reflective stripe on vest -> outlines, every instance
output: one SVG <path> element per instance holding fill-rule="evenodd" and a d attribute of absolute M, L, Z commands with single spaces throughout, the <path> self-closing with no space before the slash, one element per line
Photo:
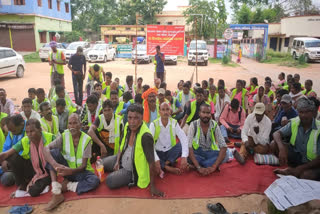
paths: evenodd
<path fill-rule="evenodd" d="M 113 140 L 110 141 L 110 130 L 109 133 L 109 143 L 114 143 L 114 154 L 116 155 L 118 153 L 119 149 L 120 135 L 120 131 L 121 117 L 117 115 L 112 116 L 115 117 L 114 122 L 115 123 L 114 126 L 113 135 L 114 133 L 114 142 L 112 142 Z M 103 114 L 102 114 L 100 115 L 99 116 L 99 120 L 100 122 L 98 127 L 97 130 L 99 132 L 104 129 L 107 125 L 106 120 Z"/>
<path fill-rule="evenodd" d="M 210 93 L 209 94 L 208 101 L 210 102 L 214 102 L 212 103 L 216 104 L 216 99 L 218 94 L 216 92 L 213 97 L 212 97 Z"/>
<path fill-rule="evenodd" d="M 134 151 L 134 162 L 138 177 L 137 186 L 140 188 L 145 188 L 149 185 L 150 181 L 150 178 L 149 165 L 143 150 L 142 143 L 142 136 L 146 133 L 152 134 L 151 133 L 144 121 L 140 129 L 138 134 L 137 132 Z M 120 151 L 123 152 L 124 147 L 127 136 L 128 123 L 127 123 L 124 130 L 124 135 L 121 142 Z"/>
<path fill-rule="evenodd" d="M 56 56 L 56 60 L 58 63 L 62 63 L 63 62 L 61 58 L 61 55 L 62 51 L 58 50 L 57 51 Z M 56 65 L 57 69 L 57 73 L 60 74 L 64 74 L 64 72 L 63 65 L 57 64 Z M 50 61 L 52 61 L 53 57 L 52 58 L 53 52 L 51 52 L 49 56 L 50 56 Z M 50 76 L 52 74 L 53 70 L 53 66 L 51 66 Z"/>
<path fill-rule="evenodd" d="M 119 103 L 116 109 L 115 114 L 117 114 L 121 112 L 122 109 L 123 111 L 124 102 L 122 101 L 120 102 Z"/>
<path fill-rule="evenodd" d="M 28 137 L 26 135 L 23 139 L 22 137 L 21 143 L 23 148 L 23 151 L 21 155 L 23 158 L 27 160 L 30 159 L 30 142 Z M 56 137 L 52 134 L 47 132 L 42 132 L 42 138 L 44 146 L 46 146 L 50 144 L 55 138 Z"/>
<path fill-rule="evenodd" d="M 312 129 L 311 133 L 310 133 L 307 145 L 307 156 L 308 160 L 312 161 L 313 160 L 317 157 L 317 140 L 320 134 L 320 121 L 316 120 L 315 120 L 317 128 L 317 130 Z M 298 129 L 300 122 L 300 118 L 298 117 L 291 119 L 291 133 L 290 144 L 293 146 L 295 146 L 296 142 L 296 138 L 298 133 Z"/>
<path fill-rule="evenodd" d="M 169 118 L 170 120 L 170 137 L 171 145 L 173 148 L 176 144 L 176 136 L 175 129 L 177 122 L 177 121 L 171 118 Z M 155 127 L 154 139 L 155 143 L 156 143 L 159 137 L 161 130 L 160 123 L 160 119 L 162 118 L 159 118 L 157 119 L 153 122 Z"/>
<path fill-rule="evenodd" d="M 173 102 L 174 103 L 170 104 L 172 109 L 172 112 L 175 112 L 177 109 L 176 104 L 177 98 L 174 98 L 173 96 Z"/>
<path fill-rule="evenodd" d="M 245 102 L 245 98 L 247 91 L 244 87 L 242 90 L 242 94 L 241 105 L 243 109 L 246 109 Z M 234 98 L 237 93 L 237 89 L 234 89 L 232 92 L 231 100 Z"/>
<path fill-rule="evenodd" d="M 189 123 L 193 118 L 195 114 L 196 110 L 196 100 L 192 101 L 190 105 L 191 111 L 190 115 L 188 116 L 186 122 Z"/>
<path fill-rule="evenodd" d="M 200 120 L 198 120 L 197 122 L 196 120 L 197 126 L 197 130 L 196 130 L 197 132 L 193 139 L 192 145 L 193 147 L 193 149 L 197 150 L 199 147 L 200 133 L 201 135 L 200 130 Z M 215 151 L 219 151 L 219 147 L 217 145 L 215 141 L 215 135 L 214 135 L 216 127 L 217 127 L 217 123 L 215 121 L 211 121 L 214 123 L 213 129 L 212 127 L 210 131 L 211 133 L 211 139 L 212 143 L 211 145 L 211 149 Z"/>
<path fill-rule="evenodd" d="M 75 154 L 73 141 L 72 136 L 69 130 L 67 130 L 62 134 L 63 142 L 62 155 L 68 163 L 69 167 L 74 169 L 79 167 L 82 165 L 82 161 L 83 153 L 87 145 L 90 143 L 91 139 L 88 135 L 83 132 L 81 132 L 81 137 L 80 135 L 79 143 L 77 149 L 77 153 Z M 94 172 L 93 168 L 92 168 L 90 163 L 90 159 L 88 159 L 86 170 L 93 172 Z"/>
<path fill-rule="evenodd" d="M 40 123 L 41 121 L 41 125 L 44 130 L 45 131 L 55 135 L 59 134 L 59 124 L 58 117 L 54 115 L 52 115 L 52 121 L 53 131 L 52 128 L 45 119 L 46 118 L 42 117 Z"/>

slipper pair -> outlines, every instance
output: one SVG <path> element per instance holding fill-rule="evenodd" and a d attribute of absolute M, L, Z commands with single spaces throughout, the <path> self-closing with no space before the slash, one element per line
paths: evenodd
<path fill-rule="evenodd" d="M 27 204 L 26 204 L 22 206 L 16 206 L 12 207 L 9 211 L 10 214 L 28 214 L 32 213 L 33 209 L 32 207 Z"/>

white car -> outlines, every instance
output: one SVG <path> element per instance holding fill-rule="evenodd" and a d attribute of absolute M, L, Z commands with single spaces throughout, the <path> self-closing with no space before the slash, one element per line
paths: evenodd
<path fill-rule="evenodd" d="M 165 55 L 165 64 L 172 64 L 177 65 L 177 56 Z"/>
<path fill-rule="evenodd" d="M 44 62 L 48 60 L 49 54 L 51 52 L 51 48 L 49 44 L 50 43 L 47 43 L 43 45 L 44 46 L 39 49 L 39 56 L 42 62 Z M 64 47 L 62 43 L 57 43 L 57 49 L 65 53 L 66 48 Z"/>
<path fill-rule="evenodd" d="M 65 56 L 67 61 L 69 61 L 70 57 L 76 53 L 78 47 L 81 46 L 83 49 L 83 53 L 85 57 L 90 49 L 90 43 L 82 41 L 77 41 L 79 42 L 74 42 L 70 43 L 65 52 Z"/>
<path fill-rule="evenodd" d="M 106 62 L 109 60 L 115 61 L 116 52 L 114 48 L 111 45 L 107 44 L 96 44 L 86 55 L 86 59 L 90 62 L 94 62 L 101 61 Z"/>
<path fill-rule="evenodd" d="M 190 47 L 188 55 L 188 65 L 193 65 L 197 63 L 195 62 L 202 63 L 207 66 L 208 64 L 208 54 L 207 45 L 205 41 L 201 40 L 197 40 L 197 47 L 196 45 L 196 41 L 194 40 L 192 40 L 190 44 Z M 197 59 L 196 61 L 196 57 L 197 55 Z"/>
<path fill-rule="evenodd" d="M 18 78 L 22 78 L 24 76 L 25 66 L 25 62 L 22 55 L 21 55 L 15 51 L 13 49 L 4 47 L 0 47 L 0 77 L 2 77 L 15 74 Z"/>
<path fill-rule="evenodd" d="M 135 47 L 132 51 L 131 58 L 132 64 L 135 64 L 135 59 L 137 58 L 137 63 L 142 63 L 144 62 L 150 64 L 148 63 L 152 62 L 152 56 L 147 55 L 146 45 L 144 44 L 138 44 L 137 47 Z M 137 56 L 136 55 L 137 53 Z"/>
<path fill-rule="evenodd" d="M 305 62 L 308 62 L 316 60 L 320 60 L 320 39 L 308 37 L 299 37 L 301 38 L 296 38 L 293 40 L 293 44 L 291 50 L 292 57 L 295 59 L 299 58 L 301 55 L 304 56 L 305 60 Z"/>

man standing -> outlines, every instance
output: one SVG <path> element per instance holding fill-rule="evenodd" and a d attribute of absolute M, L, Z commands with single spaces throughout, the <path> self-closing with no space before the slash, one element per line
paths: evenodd
<path fill-rule="evenodd" d="M 90 163 L 92 142 L 90 137 L 85 133 L 80 131 L 81 125 L 78 114 L 73 114 L 69 117 L 68 124 L 68 129 L 60 136 L 46 147 L 44 149 L 44 154 L 46 161 L 50 164 L 49 167 L 52 183 L 52 198 L 45 210 L 49 211 L 53 209 L 63 202 L 64 198 L 62 194 L 63 191 L 70 191 L 75 192 L 79 195 L 97 188 L 100 182 L 97 176 L 95 175 Z M 57 175 L 65 177 L 61 185 L 57 180 Z"/>
<path fill-rule="evenodd" d="M 128 122 L 124 129 L 124 135 L 122 138 L 118 154 L 104 159 L 104 170 L 112 173 L 108 174 L 106 181 L 107 186 L 111 189 L 119 188 L 125 186 L 137 186 L 140 188 L 147 188 L 150 183 L 150 191 L 151 195 L 159 196 L 163 196 L 163 193 L 157 189 L 154 181 L 156 172 L 154 153 L 154 141 L 150 131 L 142 119 L 143 109 L 141 105 L 137 104 L 133 104 L 128 107 Z"/>
<path fill-rule="evenodd" d="M 160 46 L 158 46 L 160 45 L 156 46 L 156 53 L 155 57 L 156 65 L 156 74 L 157 78 L 160 78 L 161 82 L 163 82 L 165 78 L 164 75 L 164 64 L 165 58 L 164 54 L 160 52 Z"/>
<path fill-rule="evenodd" d="M 207 104 L 202 104 L 200 107 L 200 119 L 193 121 L 190 125 L 188 134 L 189 150 L 189 158 L 196 169 L 200 175 L 205 176 L 210 174 L 218 170 L 220 165 L 221 164 L 228 161 L 229 157 L 229 151 L 220 130 L 218 123 L 211 119 L 211 107 Z"/>
<path fill-rule="evenodd" d="M 67 64 L 66 63 L 66 61 L 65 56 L 63 52 L 57 49 L 57 44 L 55 41 L 51 41 L 49 44 L 52 50 L 53 51 L 49 54 L 49 58 L 48 60 L 51 67 L 50 75 L 51 79 L 51 87 L 55 86 L 54 85 L 54 80 L 56 79 L 60 79 L 61 81 L 61 85 L 64 86 L 65 86 L 64 75 L 64 69 L 63 65 Z"/>
<path fill-rule="evenodd" d="M 10 116 L 14 114 L 14 104 L 12 100 L 7 98 L 7 95 L 5 89 L 1 88 L 0 89 L 0 106 L 2 110 L 2 112 L 3 112 L 9 115 Z"/>
<path fill-rule="evenodd" d="M 83 54 L 83 48 L 78 46 L 76 54 L 72 55 L 70 59 L 68 64 L 68 68 L 72 71 L 72 78 L 74 91 L 75 101 L 77 105 L 82 106 L 83 94 L 83 80 L 85 79 L 86 71 L 86 60 L 84 55 Z"/>
<path fill-rule="evenodd" d="M 48 186 L 50 185 L 51 181 L 49 173 L 45 168 L 47 163 L 45 160 L 43 151 L 45 146 L 46 146 L 54 140 L 54 135 L 50 134 L 51 133 L 42 132 L 41 127 L 39 120 L 35 119 L 30 119 L 26 124 L 26 130 L 27 136 L 24 137 L 9 150 L 0 154 L 0 163 L 7 159 L 14 175 L 16 183 L 18 186 L 18 190 L 26 191 L 33 197 L 39 196 L 42 191 Z M 21 156 L 18 154 L 21 153 Z"/>
<path fill-rule="evenodd" d="M 187 138 L 185 134 L 180 127 L 176 120 L 170 117 L 171 111 L 169 104 L 164 102 L 160 106 L 160 115 L 161 117 L 152 122 L 150 126 L 150 131 L 154 138 L 155 142 L 156 155 L 155 156 L 156 163 L 161 170 L 165 170 L 172 173 L 177 174 L 181 174 L 187 167 L 188 147 Z M 181 157 L 181 161 L 180 168 L 175 167 L 176 160 Z M 176 143 L 176 137 L 178 137 L 180 142 Z"/>

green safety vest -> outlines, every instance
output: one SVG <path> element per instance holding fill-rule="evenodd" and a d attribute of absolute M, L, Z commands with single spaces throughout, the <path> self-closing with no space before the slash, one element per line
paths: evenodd
<path fill-rule="evenodd" d="M 274 91 L 270 90 L 267 94 L 267 95 L 270 99 L 271 96 L 272 94 L 275 99 L 275 95 Z"/>
<path fill-rule="evenodd" d="M 192 144 L 193 148 L 193 149 L 197 150 L 199 147 L 200 131 L 200 120 L 198 120 L 193 123 L 197 123 L 197 128 L 195 136 L 194 136 Z M 217 145 L 215 141 L 215 135 L 214 135 L 216 127 L 217 127 L 217 123 L 216 122 L 212 120 L 213 124 L 214 122 L 213 129 L 212 127 L 210 131 L 211 133 L 211 141 L 212 139 L 211 149 L 214 151 L 219 151 L 219 147 Z"/>
<path fill-rule="evenodd" d="M 114 155 L 116 155 L 117 154 L 119 150 L 120 134 L 120 125 L 122 121 L 122 117 L 119 116 L 115 114 L 114 117 L 115 122 L 114 129 L 114 137 L 115 135 L 114 144 L 115 144 L 114 149 Z M 104 129 L 104 125 L 106 120 L 103 114 L 99 115 L 99 117 L 100 122 L 98 128 L 97 126 L 97 131 L 99 132 Z"/>
<path fill-rule="evenodd" d="M 57 50 L 56 57 L 56 61 L 59 63 L 63 63 L 62 56 L 61 58 L 62 52 L 63 51 Z M 56 63 L 57 69 L 57 73 L 60 74 L 64 74 L 64 70 L 63 65 L 57 64 Z M 49 55 L 50 62 L 51 60 L 52 62 L 52 57 L 53 53 L 52 51 Z M 50 76 L 52 74 L 53 70 L 53 66 L 51 66 Z"/>
<path fill-rule="evenodd" d="M 105 96 L 106 99 L 110 99 L 111 89 L 110 91 L 110 86 L 106 86 L 106 93 L 102 95 Z M 118 90 L 118 97 L 120 98 L 122 96 L 123 92 L 120 90 Z"/>
<path fill-rule="evenodd" d="M 183 91 L 182 91 L 178 93 L 178 99 L 181 104 L 182 100 Z M 189 97 L 190 95 L 189 100 L 190 100 L 195 98 L 195 94 L 190 90 L 189 93 Z"/>
<path fill-rule="evenodd" d="M 86 104 L 85 107 L 86 109 L 87 107 L 86 113 L 82 121 L 80 122 L 82 123 L 87 120 L 88 122 L 88 126 L 90 127 L 92 123 L 91 117 L 91 113 L 89 111 L 88 107 L 87 106 Z M 98 117 L 100 113 L 100 112 L 102 109 L 102 107 L 98 105 L 95 113 L 95 117 Z M 89 117 L 89 112 L 90 114 L 90 115 Z"/>
<path fill-rule="evenodd" d="M 191 121 L 195 114 L 196 110 L 196 105 L 197 101 L 195 100 L 191 102 L 190 106 L 191 110 L 191 114 L 189 115 L 188 116 L 186 122 L 189 123 Z"/>
<path fill-rule="evenodd" d="M 91 139 L 88 135 L 83 132 L 81 132 L 81 136 L 80 137 L 79 142 L 76 153 L 75 154 L 74 147 L 72 136 L 69 130 L 66 130 L 62 135 L 63 141 L 63 145 L 62 152 L 61 152 L 63 156 L 67 162 L 69 167 L 74 169 L 77 168 L 82 165 L 82 161 L 83 153 L 88 144 L 91 143 Z M 94 171 L 90 163 L 90 159 L 88 159 L 86 170 L 90 171 L 94 173 Z"/>
<path fill-rule="evenodd" d="M 115 114 L 117 114 L 121 112 L 122 109 L 123 111 L 124 103 L 122 100 L 121 103 L 120 101 L 116 109 Z"/>
<path fill-rule="evenodd" d="M 173 112 L 175 112 L 177 109 L 176 104 L 177 98 L 173 97 L 172 100 L 173 98 L 173 103 L 172 104 L 170 103 L 172 111 Z"/>
<path fill-rule="evenodd" d="M 77 111 L 77 108 L 73 106 L 73 102 L 71 101 L 70 97 L 66 96 L 65 97 L 64 99 L 66 103 L 66 107 L 69 111 L 69 112 L 73 113 Z M 52 99 L 52 106 L 55 106 L 56 108 L 56 102 L 58 98 L 58 97 L 56 94 Z"/>
<path fill-rule="evenodd" d="M 57 116 L 53 115 L 52 116 L 52 121 L 53 131 L 51 127 L 45 119 L 43 116 L 40 121 L 41 123 L 42 129 L 47 132 L 52 134 L 57 135 L 59 134 L 59 121 Z"/>
<path fill-rule="evenodd" d="M 285 85 L 284 87 L 283 85 L 283 89 L 289 91 L 289 85 Z"/>
<path fill-rule="evenodd" d="M 212 103 L 216 104 L 216 99 L 218 94 L 216 92 L 213 97 L 212 97 L 210 93 L 209 94 L 208 101 L 210 102 L 214 102 Z"/>
<path fill-rule="evenodd" d="M 312 129 L 311 133 L 310 133 L 307 145 L 307 156 L 308 160 L 312 161 L 312 160 L 316 159 L 317 155 L 317 140 L 320 134 L 320 121 L 316 120 L 315 120 L 317 128 L 317 130 Z M 296 142 L 296 138 L 298 133 L 298 129 L 300 122 L 300 118 L 298 117 L 291 119 L 291 133 L 290 144 L 293 146 L 295 146 Z"/>
<path fill-rule="evenodd" d="M 52 112 L 53 115 L 58 117 L 58 113 L 55 107 L 54 109 L 53 107 Z M 69 116 L 74 112 L 71 112 L 68 108 L 68 114 Z"/>
<path fill-rule="evenodd" d="M 90 68 L 88 75 L 88 79 L 90 80 L 94 79 L 93 78 L 91 73 L 93 72 L 94 73 L 95 71 L 93 67 L 94 67 L 94 65 L 90 65 L 89 70 Z M 103 70 L 102 66 L 99 65 L 99 72 L 98 70 L 99 74 L 99 82 L 102 83 L 103 81 L 103 77 L 102 68 Z"/>
<path fill-rule="evenodd" d="M 134 162 L 135 168 L 137 172 L 138 177 L 137 186 L 140 188 L 145 188 L 149 185 L 150 181 L 150 178 L 149 165 L 143 150 L 142 143 L 142 136 L 146 133 L 152 134 L 151 133 L 149 129 L 145 123 L 143 122 L 142 126 L 140 128 L 139 133 L 137 133 L 136 138 L 134 152 Z M 127 137 L 128 123 L 127 123 L 124 130 L 124 135 L 121 142 L 120 150 L 122 153 L 125 145 L 125 142 Z"/>
<path fill-rule="evenodd" d="M 23 148 L 23 151 L 21 155 L 23 158 L 27 160 L 30 159 L 30 142 L 28 136 L 26 136 L 21 139 L 21 143 Z M 42 138 L 44 145 L 45 146 L 49 145 L 55 138 L 55 136 L 53 134 L 45 132 L 42 132 Z"/>
<path fill-rule="evenodd" d="M 314 90 L 312 90 L 307 93 L 306 89 L 302 91 L 302 92 L 304 95 L 309 96 L 313 92 L 315 93 L 315 91 Z M 307 93 L 307 94 L 306 93 Z"/>
<path fill-rule="evenodd" d="M 175 129 L 177 122 L 175 119 L 171 118 L 169 118 L 170 122 L 170 137 L 171 145 L 172 147 L 176 145 L 176 136 Z M 155 144 L 159 138 L 160 132 L 161 132 L 160 123 L 160 119 L 162 118 L 159 118 L 154 121 L 153 121 L 155 128 L 154 138 Z"/>
<path fill-rule="evenodd" d="M 39 107 L 41 103 L 39 103 L 38 104 L 38 100 L 36 97 L 34 100 L 33 98 L 32 105 L 32 109 L 37 112 L 39 112 L 40 108 L 39 110 Z M 50 103 L 48 99 L 46 97 L 42 103 L 45 102 L 46 102 Z"/>
<path fill-rule="evenodd" d="M 3 146 L 5 141 L 5 136 L 0 126 L 0 152 L 4 151 L 3 150 Z"/>
<path fill-rule="evenodd" d="M 242 90 L 242 101 L 241 102 L 243 110 L 244 109 L 246 109 L 245 102 L 245 98 L 247 91 L 244 87 Z M 237 89 L 234 89 L 232 92 L 231 100 L 234 98 L 237 93 Z"/>
<path fill-rule="evenodd" d="M 2 119 L 8 116 L 9 115 L 3 112 L 1 112 L 0 115 L 0 121 L 1 123 Z"/>
<path fill-rule="evenodd" d="M 255 86 L 257 87 L 250 86 L 250 90 L 249 93 L 251 93 L 255 91 L 255 90 L 259 88 L 259 86 Z"/>

